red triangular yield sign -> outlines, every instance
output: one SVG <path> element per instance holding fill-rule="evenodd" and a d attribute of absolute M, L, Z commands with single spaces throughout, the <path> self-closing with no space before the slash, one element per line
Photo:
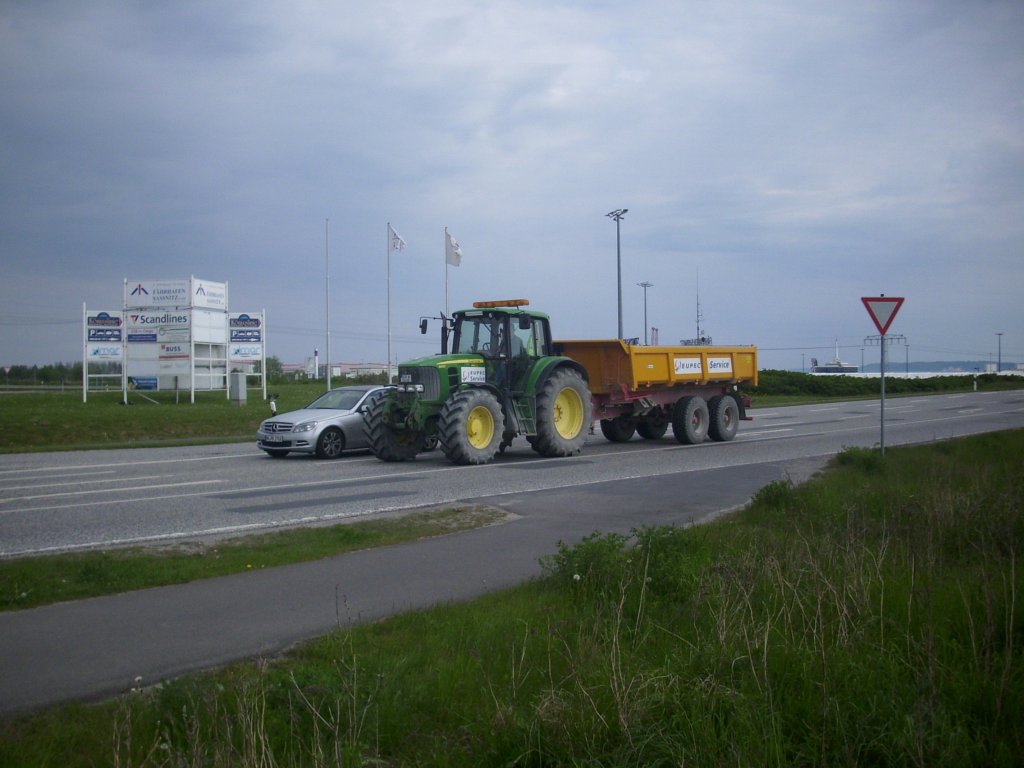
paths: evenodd
<path fill-rule="evenodd" d="M 904 297 L 882 297 L 862 297 L 862 301 L 881 335 L 885 335 L 896 314 L 904 301 Z"/>

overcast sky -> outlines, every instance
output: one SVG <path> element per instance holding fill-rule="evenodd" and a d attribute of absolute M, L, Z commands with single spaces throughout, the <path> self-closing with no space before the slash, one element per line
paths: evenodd
<path fill-rule="evenodd" d="M 882 294 L 907 298 L 889 333 L 906 335 L 912 360 L 995 359 L 1001 331 L 1003 360 L 1024 360 L 1024 12 L 1020 0 L 727 2 L 543 0 L 392 2 L 61 2 L 5 0 L 0 8 L 0 365 L 81 360 L 82 309 L 121 309 L 123 280 L 200 278 L 228 283 L 231 311 L 267 311 L 269 354 L 295 364 L 325 348 L 326 263 L 330 263 L 331 360 L 383 363 L 387 337 L 387 222 L 408 242 L 406 250 L 391 255 L 392 353 L 399 360 L 437 351 L 436 322 L 427 338 L 418 335 L 418 318 L 445 307 L 444 227 L 462 244 L 463 263 L 446 271 L 452 310 L 479 299 L 523 297 L 549 315 L 558 338 L 611 338 L 617 334 L 616 231 L 608 211 L 629 208 L 620 228 L 625 336 L 644 337 L 644 280 L 648 321 L 665 345 L 696 334 L 698 286 L 703 329 L 719 344 L 757 344 L 762 368 L 799 368 L 814 356 L 829 360 L 837 338 L 844 359 L 860 364 L 864 337 L 877 333 L 859 297 Z"/>

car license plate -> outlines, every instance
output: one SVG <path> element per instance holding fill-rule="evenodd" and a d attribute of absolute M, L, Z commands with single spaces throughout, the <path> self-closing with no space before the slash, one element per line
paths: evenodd
<path fill-rule="evenodd" d="M 271 434 L 264 437 L 264 442 L 269 443 L 279 443 L 283 442 L 283 436 Z"/>

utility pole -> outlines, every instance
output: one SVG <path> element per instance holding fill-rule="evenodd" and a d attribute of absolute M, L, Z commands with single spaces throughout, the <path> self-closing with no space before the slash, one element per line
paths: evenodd
<path fill-rule="evenodd" d="M 617 284 L 618 306 L 618 338 L 623 339 L 623 329 L 622 285 L 621 264 L 621 248 L 620 225 L 621 220 L 628 211 L 625 207 L 609 212 L 606 216 L 613 219 L 616 223 L 617 259 Z"/>
<path fill-rule="evenodd" d="M 637 284 L 638 286 L 643 288 L 644 292 L 644 345 L 648 346 L 648 340 L 647 297 L 647 289 L 654 286 L 652 282 L 644 281 Z"/>

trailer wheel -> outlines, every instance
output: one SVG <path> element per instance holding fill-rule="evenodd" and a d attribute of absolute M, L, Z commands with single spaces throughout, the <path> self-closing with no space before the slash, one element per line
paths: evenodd
<path fill-rule="evenodd" d="M 613 419 L 602 419 L 600 422 L 600 427 L 603 434 L 609 441 L 614 442 L 621 443 L 629 441 L 634 435 L 637 429 L 636 423 L 631 419 L 621 416 Z"/>
<path fill-rule="evenodd" d="M 585 440 L 587 427 L 591 422 L 592 405 L 590 392 L 580 375 L 572 369 L 562 368 L 549 377 L 538 393 L 536 398 L 537 434 L 532 446 L 535 451 L 544 457 L 564 457 L 580 452 Z"/>
<path fill-rule="evenodd" d="M 702 398 L 696 396 L 682 397 L 673 405 L 672 423 L 675 436 L 678 442 L 684 444 L 698 444 L 704 441 L 708 431 L 709 415 L 707 404 Z"/>
<path fill-rule="evenodd" d="M 440 412 L 438 428 L 441 448 L 448 459 L 457 464 L 486 464 L 493 460 L 503 439 L 503 414 L 497 398 L 488 390 L 472 388 L 456 392 L 445 403 Z"/>
<path fill-rule="evenodd" d="M 736 400 L 730 394 L 714 397 L 709 403 L 709 427 L 708 431 L 711 438 L 716 441 L 731 441 L 737 433 L 739 417 L 739 410 Z"/>
<path fill-rule="evenodd" d="M 388 401 L 388 397 L 381 397 L 373 400 L 364 416 L 364 430 L 370 449 L 379 460 L 393 462 L 406 461 L 414 458 L 423 446 L 425 438 L 424 433 L 406 430 L 395 430 L 384 421 L 384 410 Z"/>
<path fill-rule="evenodd" d="M 659 409 L 656 416 L 648 416 L 641 420 L 637 425 L 637 431 L 640 436 L 647 440 L 657 440 L 662 438 L 666 434 L 669 423 L 663 412 Z"/>

